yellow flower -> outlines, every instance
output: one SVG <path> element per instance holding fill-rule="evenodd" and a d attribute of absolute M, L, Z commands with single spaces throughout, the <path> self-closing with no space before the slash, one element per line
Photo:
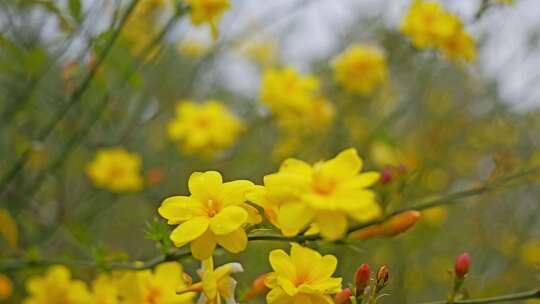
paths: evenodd
<path fill-rule="evenodd" d="M 225 299 L 226 303 L 237 303 L 235 299 L 235 290 L 237 283 L 230 275 L 234 273 L 243 272 L 243 268 L 241 264 L 237 263 L 229 263 L 221 266 L 214 269 L 213 259 L 211 257 L 202 261 L 202 266 L 198 273 L 202 280 L 186 288 L 180 289 L 176 292 L 179 294 L 183 294 L 187 292 L 200 292 L 201 294 L 197 304 L 217 304 L 221 303 L 221 298 Z"/>
<path fill-rule="evenodd" d="M 141 158 L 136 154 L 127 152 L 123 147 L 99 149 L 95 158 L 86 168 L 86 172 L 92 181 L 97 187 L 106 188 L 114 192 L 127 192 L 140 190 L 143 186 L 143 178 L 141 174 Z"/>
<path fill-rule="evenodd" d="M 335 158 L 328 161 L 318 163 L 312 166 L 300 160 L 294 159 L 285 160 L 277 173 L 267 175 L 264 179 L 266 191 L 266 201 L 261 203 L 261 200 L 256 197 L 252 198 L 255 203 L 265 206 L 269 203 L 276 205 L 277 215 L 276 221 L 284 236 L 295 236 L 310 223 L 315 223 L 323 237 L 329 239 L 335 239 L 341 237 L 348 229 L 348 215 L 357 221 L 366 221 L 378 217 L 381 212 L 373 191 L 366 189 L 379 180 L 379 172 L 360 173 L 362 166 L 362 162 L 355 149 L 349 149 L 338 154 Z"/>
<path fill-rule="evenodd" d="M 1 302 L 8 299 L 11 295 L 13 290 L 13 286 L 11 281 L 10 278 L 2 274 L 0 274 L 0 302 Z"/>
<path fill-rule="evenodd" d="M 266 285 L 271 289 L 267 296 L 267 303 L 272 304 L 333 303 L 333 299 L 329 296 L 340 291 L 342 279 L 331 277 L 335 270 L 337 265 L 337 259 L 332 255 L 321 256 L 318 252 L 294 243 L 291 246 L 291 252 L 290 256 L 284 251 L 280 249 L 272 251 L 269 256 L 269 260 L 274 272 L 269 273 L 265 280 Z"/>
<path fill-rule="evenodd" d="M 475 60 L 476 56 L 476 49 L 475 42 L 471 35 L 464 31 L 462 23 L 458 17 L 448 12 L 437 2 L 416 0 L 411 7 L 407 15 L 402 22 L 400 27 L 400 31 L 411 38 L 413 45 L 418 48 L 433 48 L 442 50 L 443 54 L 449 58 L 455 60 L 461 59 L 471 62 Z"/>
<path fill-rule="evenodd" d="M 378 48 L 369 45 L 355 44 L 348 48 L 345 52 L 339 55 L 333 60 L 334 78 L 339 83 L 348 91 L 353 93 L 370 94 L 376 88 L 386 81 L 387 75 L 386 59 L 384 53 Z"/>
<path fill-rule="evenodd" d="M 400 27 L 400 31 L 411 38 L 414 46 L 418 48 L 438 47 L 444 41 L 448 39 L 461 29 L 461 24 L 457 16 L 447 13 L 440 4 L 434 1 L 427 1 L 415 0 L 407 15 L 402 22 Z"/>
<path fill-rule="evenodd" d="M 462 59 L 469 62 L 474 62 L 476 59 L 476 48 L 474 40 L 468 32 L 460 31 L 442 43 L 442 49 L 443 53 L 449 58 L 453 60 L 457 60 Z"/>
<path fill-rule="evenodd" d="M 189 154 L 193 154 L 198 153 L 207 156 L 212 156 L 232 146 L 236 141 L 243 128 L 243 123 L 230 112 L 225 107 L 221 102 L 214 100 L 209 100 L 202 104 L 199 104 L 192 101 L 183 101 L 178 103 L 176 110 L 176 117 L 168 124 L 168 133 L 170 138 L 180 143 L 183 151 Z"/>
<path fill-rule="evenodd" d="M 326 127 L 332 120 L 334 112 L 332 105 L 320 95 L 319 91 L 320 85 L 319 81 L 315 76 L 309 75 L 302 76 L 297 71 L 290 67 L 279 69 L 268 69 L 263 73 L 261 86 L 259 97 L 262 102 L 269 107 L 270 111 L 275 114 L 281 127 L 288 130 L 295 129 L 304 129 L 319 130 Z"/>
<path fill-rule="evenodd" d="M 267 67 L 272 65 L 277 62 L 279 57 L 278 53 L 278 49 L 276 48 L 275 44 L 272 40 L 264 39 L 260 39 L 256 40 L 252 40 L 247 42 L 242 46 L 243 52 L 247 57 L 249 59 L 263 67 Z"/>
<path fill-rule="evenodd" d="M 177 47 L 177 51 L 182 55 L 186 57 L 195 58 L 201 57 L 201 56 L 207 52 L 209 48 L 209 44 L 201 40 L 193 39 L 193 38 L 181 42 Z"/>
<path fill-rule="evenodd" d="M 210 24 L 213 37 L 218 37 L 218 24 L 224 12 L 230 8 L 230 0 L 186 0 L 186 2 L 191 8 L 190 12 L 191 22 L 195 25 L 200 25 L 205 23 Z"/>
<path fill-rule="evenodd" d="M 127 304 L 186 304 L 191 303 L 195 293 L 187 293 L 180 295 L 175 292 L 179 288 L 184 288 L 187 286 L 181 264 L 176 262 L 168 262 L 158 265 L 154 271 L 148 270 L 137 271 L 126 273 L 126 275 L 119 280 L 118 285 L 119 295 L 124 300 L 120 303 Z"/>
<path fill-rule="evenodd" d="M 79 280 L 72 280 L 69 269 L 63 266 L 53 266 L 49 268 L 44 276 L 35 276 L 30 278 L 26 283 L 26 288 L 30 296 L 24 300 L 23 304 L 56 304 L 60 303 L 65 304 L 83 304 L 90 303 L 91 297 L 87 287 L 85 283 Z"/>
<path fill-rule="evenodd" d="M 172 231 L 170 238 L 178 248 L 191 242 L 191 252 L 194 257 L 201 260 L 211 257 L 217 244 L 229 251 L 235 253 L 243 251 L 247 245 L 247 236 L 243 225 L 260 223 L 261 219 L 256 209 L 246 203 L 245 193 L 253 188 L 253 183 L 246 180 L 240 180 L 223 183 L 221 173 L 214 171 L 203 172 L 195 172 L 190 176 L 188 184 L 191 196 L 175 196 L 165 199 L 158 211 L 161 216 L 168 220 L 169 225 L 180 225 Z"/>
<path fill-rule="evenodd" d="M 99 274 L 92 283 L 92 304 L 117 304 L 121 303 L 118 285 L 118 276 L 106 274 Z"/>

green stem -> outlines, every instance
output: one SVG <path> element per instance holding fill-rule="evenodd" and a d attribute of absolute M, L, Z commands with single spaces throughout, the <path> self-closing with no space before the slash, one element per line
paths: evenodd
<path fill-rule="evenodd" d="M 493 303 L 511 302 L 515 301 L 529 299 L 540 299 L 540 289 L 535 289 L 528 291 L 491 297 L 487 298 L 474 299 L 462 300 L 457 300 L 453 302 L 456 304 L 470 304 Z M 446 304 L 449 302 L 443 300 L 439 301 L 425 303 L 421 304 Z"/>

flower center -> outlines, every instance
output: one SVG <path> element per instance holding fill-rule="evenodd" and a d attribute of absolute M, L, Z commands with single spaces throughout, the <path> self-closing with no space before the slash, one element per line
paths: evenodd
<path fill-rule="evenodd" d="M 208 199 L 206 203 L 207 203 L 206 210 L 209 217 L 213 217 L 219 212 L 221 208 L 219 203 L 217 200 L 213 199 Z"/>
<path fill-rule="evenodd" d="M 157 304 L 161 296 L 161 292 L 156 288 L 151 288 L 146 295 L 144 301 L 145 304 Z"/>
<path fill-rule="evenodd" d="M 302 274 L 298 274 L 295 279 L 294 283 L 295 287 L 297 287 L 301 285 L 307 281 L 308 279 L 308 275 L 304 273 Z"/>
<path fill-rule="evenodd" d="M 325 196 L 332 194 L 336 187 L 336 182 L 332 180 L 328 179 L 324 179 L 318 178 L 320 179 L 315 179 L 313 183 L 313 190 L 318 194 Z"/>

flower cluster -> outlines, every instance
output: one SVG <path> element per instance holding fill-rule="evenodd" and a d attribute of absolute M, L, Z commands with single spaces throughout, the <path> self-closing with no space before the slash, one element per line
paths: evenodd
<path fill-rule="evenodd" d="M 402 22 L 400 27 L 400 31 L 411 38 L 412 44 L 416 47 L 422 49 L 432 48 L 441 50 L 445 56 L 451 59 L 456 60 L 474 61 L 476 57 L 476 51 L 475 42 L 471 35 L 465 31 L 459 17 L 446 11 L 438 2 L 432 1 L 415 0 L 407 15 Z"/>
<path fill-rule="evenodd" d="M 290 131 L 301 129 L 315 129 L 319 130 L 328 126 L 332 120 L 334 113 L 334 107 L 320 94 L 320 82 L 314 75 L 302 75 L 291 67 L 286 67 L 279 69 L 269 69 L 264 72 L 262 79 L 259 98 L 270 110 L 276 117 L 281 128 Z"/>
<path fill-rule="evenodd" d="M 178 102 L 176 109 L 176 117 L 168 124 L 168 134 L 171 139 L 179 142 L 183 151 L 188 154 L 193 154 L 197 153 L 207 156 L 213 156 L 222 151 L 232 146 L 243 129 L 243 125 L 241 121 L 224 106 L 220 101 L 214 100 L 209 100 L 203 103 L 198 103 L 188 100 Z"/>
<path fill-rule="evenodd" d="M 98 150 L 94 160 L 86 167 L 86 172 L 96 187 L 106 188 L 113 192 L 131 192 L 140 190 L 143 186 L 144 181 L 141 172 L 141 159 L 137 154 L 129 153 L 123 148 L 116 147 L 114 148 L 106 148 Z"/>
<path fill-rule="evenodd" d="M 386 59 L 384 53 L 378 48 L 370 45 L 354 44 L 333 60 L 334 78 L 339 83 L 349 92 L 363 94 L 370 94 L 376 88 L 386 81 L 387 75 Z"/>
<path fill-rule="evenodd" d="M 222 297 L 230 303 L 234 303 L 236 281 L 232 279 L 231 274 L 242 271 L 242 266 L 237 263 L 229 263 L 214 269 L 212 258 L 202 262 L 203 266 L 199 272 L 202 281 L 198 283 L 193 283 L 191 277 L 183 271 L 182 265 L 177 262 L 167 262 L 159 264 L 153 271 L 147 269 L 135 271 L 119 271 L 108 274 L 99 274 L 93 281 L 90 287 L 83 281 L 72 279 L 69 269 L 59 265 L 50 267 L 44 275 L 32 277 L 27 281 L 27 289 L 29 296 L 25 299 L 24 304 L 46 304 L 51 303 L 74 304 L 191 304 L 197 293 L 201 294 L 198 303 L 202 304 L 206 303 L 211 304 L 219 303 Z"/>
<path fill-rule="evenodd" d="M 128 20 L 122 33 L 124 38 L 132 45 L 132 50 L 135 55 L 137 55 L 147 47 L 154 38 L 156 34 L 155 25 L 162 12 L 167 8 L 168 0 L 143 0 L 135 6 L 134 10 Z M 150 59 L 157 54 L 154 49 L 149 55 L 147 59 Z"/>

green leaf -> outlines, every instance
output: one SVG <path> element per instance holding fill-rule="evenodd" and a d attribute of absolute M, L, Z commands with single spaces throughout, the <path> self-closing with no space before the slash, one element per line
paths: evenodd
<path fill-rule="evenodd" d="M 69 0 L 69 10 L 71 15 L 77 22 L 81 22 L 81 14 L 82 16 L 81 9 L 81 4 L 80 0 Z"/>

